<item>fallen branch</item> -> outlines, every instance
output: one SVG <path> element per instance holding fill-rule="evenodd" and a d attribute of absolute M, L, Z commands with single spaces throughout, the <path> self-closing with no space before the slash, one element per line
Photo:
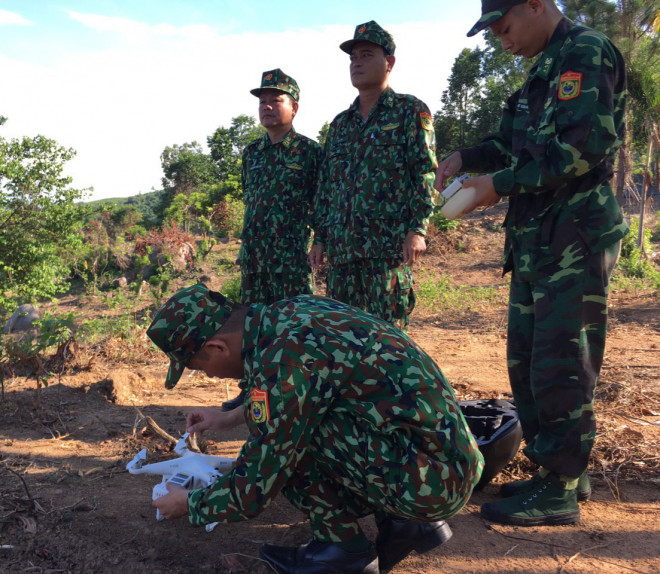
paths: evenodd
<path fill-rule="evenodd" d="M 135 407 L 135 409 L 140 417 L 144 420 L 151 431 L 165 440 L 172 443 L 176 444 L 178 440 L 164 430 L 150 417 L 142 413 L 139 408 Z"/>

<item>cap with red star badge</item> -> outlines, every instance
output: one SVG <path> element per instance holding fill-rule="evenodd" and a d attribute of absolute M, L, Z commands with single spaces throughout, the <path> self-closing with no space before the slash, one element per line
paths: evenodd
<path fill-rule="evenodd" d="M 260 87 L 250 90 L 250 93 L 257 97 L 259 97 L 262 90 L 267 89 L 273 89 L 281 91 L 290 95 L 295 101 L 299 101 L 299 95 L 300 91 L 297 83 L 295 79 L 287 75 L 280 68 L 263 72 Z"/>
<path fill-rule="evenodd" d="M 356 26 L 353 39 L 345 41 L 340 45 L 340 49 L 346 53 L 350 54 L 355 44 L 361 41 L 370 42 L 382 47 L 387 55 L 393 55 L 396 48 L 393 38 L 390 33 L 383 29 L 379 24 L 374 21 L 370 21 Z"/>

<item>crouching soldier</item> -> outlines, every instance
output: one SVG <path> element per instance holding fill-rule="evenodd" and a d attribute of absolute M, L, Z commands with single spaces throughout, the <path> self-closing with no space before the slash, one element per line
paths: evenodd
<path fill-rule="evenodd" d="M 190 491 L 168 484 L 169 494 L 153 502 L 166 519 L 188 515 L 193 526 L 255 518 L 280 492 L 309 518 L 314 539 L 302 547 L 261 546 L 260 555 L 280 573 L 374 573 L 389 569 L 413 551 L 426 553 L 451 537 L 451 530 L 443 520 L 457 513 L 467 501 L 482 472 L 483 460 L 446 378 L 432 359 L 401 331 L 379 319 L 328 298 L 304 295 L 267 305 L 240 306 L 199 283 L 176 293 L 157 313 L 147 335 L 171 358 L 165 386 L 172 389 L 186 367 L 206 372 L 211 377 L 240 379 L 246 393 L 244 408 L 226 412 L 218 408 L 202 408 L 187 415 L 188 432 L 226 430 L 246 421 L 251 434 L 239 453 L 235 468 L 209 487 Z M 374 513 L 379 530 L 375 545 L 366 538 L 357 519 Z"/>

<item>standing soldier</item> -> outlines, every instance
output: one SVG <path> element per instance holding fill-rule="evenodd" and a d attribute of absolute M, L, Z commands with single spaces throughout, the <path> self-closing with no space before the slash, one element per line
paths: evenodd
<path fill-rule="evenodd" d="M 482 0 L 482 16 L 468 36 L 488 27 L 510 53 L 528 58 L 543 53 L 531 70 L 523 87 L 507 100 L 499 131 L 472 148 L 460 149 L 440 163 L 435 183 L 439 187 L 457 171 L 492 173 L 465 181 L 463 185 L 476 188 L 475 200 L 467 211 L 497 203 L 503 197 L 510 199 L 506 220 L 505 271 L 511 271 L 507 354 L 510 380 L 526 443 L 525 454 L 541 468 L 531 479 L 502 485 L 503 500 L 482 505 L 482 516 L 494 521 L 525 526 L 575 523 L 580 519 L 578 500 L 588 500 L 591 491 L 586 470 L 596 431 L 593 407 L 594 390 L 602 363 L 606 334 L 608 283 L 627 227 L 610 185 L 615 153 L 623 138 L 626 85 L 624 62 L 618 50 L 605 35 L 565 19 L 552 0 Z"/>
<path fill-rule="evenodd" d="M 425 104 L 413 96 L 395 93 L 388 85 L 388 79 L 395 62 L 395 44 L 391 35 L 375 22 L 371 21 L 356 27 L 353 39 L 342 43 L 340 48 L 350 55 L 350 72 L 352 84 L 360 93 L 352 105 L 333 120 L 328 130 L 315 205 L 315 240 L 310 255 L 311 266 L 318 268 L 326 252 L 328 260 L 327 294 L 331 297 L 367 311 L 405 330 L 416 301 L 412 286 L 412 265 L 426 249 L 425 236 L 428 222 L 434 206 L 435 137 L 431 114 Z"/>
<path fill-rule="evenodd" d="M 246 147 L 242 157 L 242 180 L 245 208 L 244 222 L 241 235 L 242 243 L 238 260 L 241 267 L 241 300 L 245 303 L 268 303 L 301 294 L 313 293 L 311 270 L 307 255 L 310 238 L 309 212 L 316 187 L 321 150 L 318 143 L 296 132 L 292 124 L 298 109 L 299 89 L 295 80 L 279 69 L 263 72 L 260 87 L 250 91 L 259 98 L 259 118 L 267 133 Z M 244 396 L 240 395 L 234 399 L 224 402 L 223 409 L 230 410 L 242 405 Z"/>
<path fill-rule="evenodd" d="M 269 303 L 292 296 L 313 293 L 311 270 L 307 255 L 310 238 L 309 212 L 316 188 L 321 149 L 318 143 L 296 132 L 292 124 L 298 109 L 299 89 L 295 80 L 279 69 L 263 72 L 260 88 L 252 89 L 251 93 L 259 98 L 259 118 L 267 133 L 246 147 L 242 157 L 242 180 L 245 208 L 241 250 L 239 254 L 241 269 L 241 298 L 244 303 Z"/>
<path fill-rule="evenodd" d="M 240 451 L 234 468 L 208 487 L 190 491 L 168 484 L 169 493 L 154 502 L 165 519 L 187 516 L 193 526 L 251 519 L 266 509 L 280 492 L 309 518 L 314 540 L 301 548 L 264 544 L 259 554 L 281 574 L 375 574 L 388 570 L 412 552 L 428 552 L 450 538 L 452 533 L 444 519 L 457 513 L 465 505 L 482 471 L 483 459 L 447 380 L 433 360 L 400 330 L 374 317 L 332 299 L 305 295 L 266 305 L 240 306 L 200 284 L 180 290 L 158 311 L 147 333 L 171 360 L 165 385 L 172 389 L 186 367 L 204 371 L 208 376 L 238 378 L 248 396 L 246 408 L 227 412 L 208 407 L 193 410 L 186 419 L 189 433 L 211 430 L 223 431 L 246 421 L 251 435 Z M 376 516 L 378 531 L 375 546 L 364 535 L 358 519 L 371 514 Z"/>

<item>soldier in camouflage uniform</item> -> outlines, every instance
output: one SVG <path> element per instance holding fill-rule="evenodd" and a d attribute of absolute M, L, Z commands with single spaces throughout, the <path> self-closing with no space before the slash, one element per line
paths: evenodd
<path fill-rule="evenodd" d="M 411 265 L 426 249 L 425 238 L 429 219 L 434 207 L 435 136 L 431 114 L 425 104 L 413 96 L 395 93 L 388 85 L 388 78 L 395 61 L 395 45 L 391 35 L 373 21 L 356 26 L 354 38 L 341 44 L 340 48 L 351 56 L 351 81 L 360 94 L 348 109 L 337 116 L 330 125 L 326 140 L 315 204 L 315 240 L 309 256 L 313 267 L 319 267 L 326 252 L 329 266 L 327 285 L 328 296 L 365 310 L 405 330 L 415 303 Z"/>
<path fill-rule="evenodd" d="M 250 90 L 259 100 L 259 115 L 261 124 L 266 128 L 266 134 L 246 147 L 242 157 L 242 181 L 244 196 L 245 212 L 239 261 L 241 268 L 241 298 L 244 303 L 270 303 L 296 295 L 313 293 L 311 270 L 307 255 L 310 237 L 309 212 L 316 188 L 321 149 L 318 143 L 296 132 L 292 124 L 298 108 L 299 89 L 295 80 L 279 69 L 263 72 L 260 88 Z"/>
<path fill-rule="evenodd" d="M 477 195 L 468 212 L 480 205 L 492 205 L 504 196 L 510 201 L 506 219 L 505 272 L 512 271 L 507 348 L 509 376 L 526 443 L 525 454 L 541 468 L 532 479 L 502 485 L 503 500 L 482 505 L 482 515 L 491 520 L 511 524 L 530 525 L 575 523 L 580 517 L 578 501 L 588 499 L 591 491 L 586 470 L 595 435 L 594 390 L 603 358 L 607 325 L 608 282 L 627 226 L 610 185 L 615 152 L 622 142 L 626 85 L 622 55 L 604 35 L 565 19 L 552 0 L 482 0 L 482 16 L 468 35 L 488 27 L 501 40 L 504 49 L 528 58 L 541 54 L 522 88 L 507 100 L 499 130 L 474 147 L 458 150 L 440 163 L 435 183 L 439 188 L 457 171 L 493 173 L 468 180 L 463 185 L 477 188 Z"/>
<path fill-rule="evenodd" d="M 263 72 L 260 86 L 250 92 L 259 98 L 259 118 L 267 133 L 244 149 L 242 157 L 242 181 L 245 209 L 238 262 L 241 267 L 241 299 L 243 303 L 270 303 L 296 295 L 314 293 L 310 264 L 307 255 L 311 232 L 309 213 L 316 188 L 321 151 L 318 143 L 296 132 L 292 124 L 298 109 L 299 89 L 296 80 L 279 69 Z M 222 404 L 226 411 L 243 405 L 243 394 Z"/>
<path fill-rule="evenodd" d="M 248 397 L 243 409 L 226 412 L 210 408 L 197 409 L 187 416 L 188 432 L 227 429 L 246 421 L 251 435 L 239 453 L 235 468 L 209 487 L 190 491 L 169 485 L 169 494 L 153 502 L 167 519 L 187 515 L 192 525 L 241 521 L 257 516 L 280 493 L 309 517 L 315 540 L 299 548 L 264 545 L 259 553 L 281 573 L 375 573 L 388 569 L 413 551 L 426 552 L 448 539 L 452 532 L 443 519 L 456 514 L 467 501 L 481 473 L 484 462 L 447 381 L 433 360 L 402 332 L 387 323 L 332 299 L 305 295 L 268 305 L 238 306 L 200 283 L 177 292 L 157 313 L 147 334 L 171 359 L 165 386 L 172 389 L 186 367 L 201 370 L 211 376 L 240 378 Z M 370 514 L 375 514 L 379 531 L 375 547 L 362 533 L 357 519 Z"/>

